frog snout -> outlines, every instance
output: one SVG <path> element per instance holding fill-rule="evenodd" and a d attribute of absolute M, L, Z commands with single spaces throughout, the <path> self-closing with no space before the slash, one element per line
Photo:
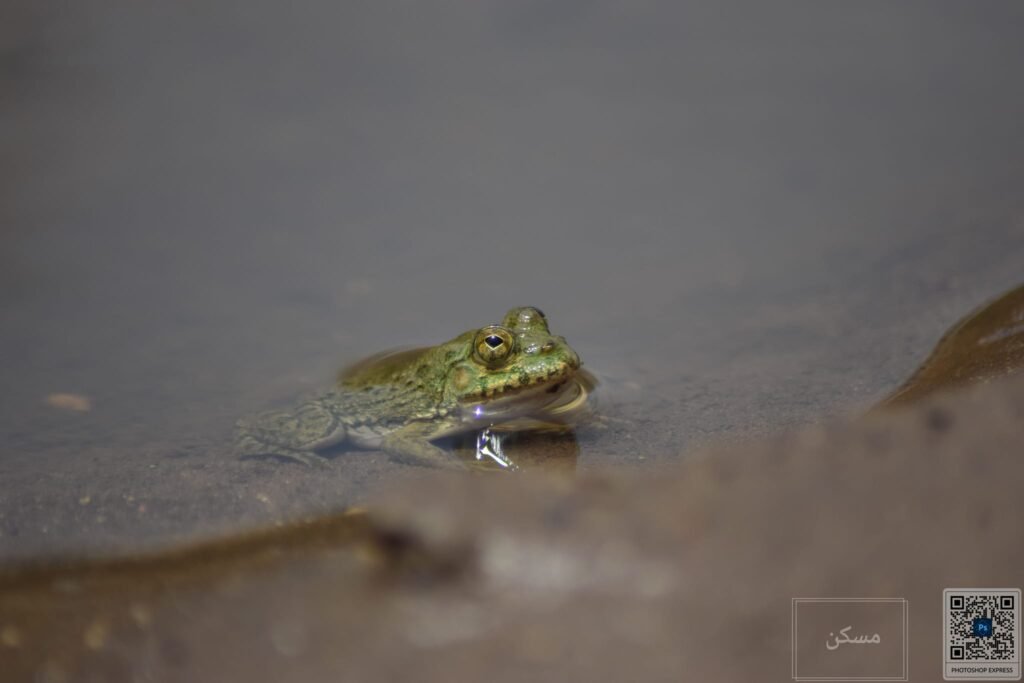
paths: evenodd
<path fill-rule="evenodd" d="M 563 353 L 567 365 L 574 369 L 580 368 L 581 362 L 578 356 L 569 346 L 564 337 L 558 336 L 549 339 L 537 348 L 535 345 L 533 352 L 543 355 L 559 351 Z"/>
<path fill-rule="evenodd" d="M 568 345 L 566 339 L 561 336 L 556 336 L 549 339 L 541 347 L 542 351 L 547 352 L 551 351 L 561 346 L 568 349 Z"/>
<path fill-rule="evenodd" d="M 557 343 L 554 341 L 550 341 L 544 346 L 546 347 L 550 346 L 550 349 L 554 349 L 560 347 L 566 351 L 566 361 L 568 365 L 574 369 L 578 369 L 581 365 L 581 361 L 577 353 L 569 346 L 564 337 L 557 337 Z"/>

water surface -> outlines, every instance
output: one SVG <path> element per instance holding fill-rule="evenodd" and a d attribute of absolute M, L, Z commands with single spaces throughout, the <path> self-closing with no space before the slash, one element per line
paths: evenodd
<path fill-rule="evenodd" d="M 610 430 L 580 434 L 577 469 L 671 461 L 709 441 L 754 437 L 864 408 L 896 387 L 962 313 L 1019 283 L 1024 255 L 1024 141 L 1019 134 L 1024 96 L 1018 85 L 1024 12 L 1013 4 L 774 5 L 567 3 L 307 4 L 299 8 L 221 1 L 200 6 L 8 7 L 0 26 L 6 88 L 0 94 L 3 194 L 0 204 L 0 352 L 4 360 L 0 416 L 0 558 L 135 549 L 342 508 L 381 484 L 421 474 L 373 452 L 339 458 L 323 473 L 271 462 L 238 462 L 226 447 L 236 417 L 283 405 L 329 385 L 338 367 L 386 347 L 435 343 L 496 320 L 512 305 L 539 305 L 602 381 L 602 406 L 622 422 Z"/>

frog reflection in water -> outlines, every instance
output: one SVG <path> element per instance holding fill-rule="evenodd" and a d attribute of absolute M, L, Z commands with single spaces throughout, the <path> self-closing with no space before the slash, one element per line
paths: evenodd
<path fill-rule="evenodd" d="M 510 309 L 500 324 L 469 331 L 435 347 L 380 354 L 357 365 L 341 375 L 338 388 L 304 403 L 292 411 L 272 413 L 238 423 L 236 445 L 242 455 L 269 455 L 311 464 L 323 457 L 317 451 L 342 444 L 350 447 L 380 449 L 399 458 L 440 467 L 461 467 L 459 460 L 431 442 L 444 437 L 480 430 L 529 417 L 541 419 L 564 412 L 586 400 L 587 386 L 579 357 L 563 337 L 551 335 L 545 315 L 534 307 Z"/>

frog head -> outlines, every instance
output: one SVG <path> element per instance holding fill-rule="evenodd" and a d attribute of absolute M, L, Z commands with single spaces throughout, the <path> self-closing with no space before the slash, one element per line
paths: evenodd
<path fill-rule="evenodd" d="M 486 420 L 525 414 L 554 402 L 571 382 L 581 363 L 578 355 L 561 336 L 551 335 L 545 315 L 535 307 L 519 307 L 509 311 L 499 325 L 491 325 L 466 333 L 455 340 L 463 350 L 449 367 L 445 384 L 445 400 L 460 404 L 466 417 Z"/>

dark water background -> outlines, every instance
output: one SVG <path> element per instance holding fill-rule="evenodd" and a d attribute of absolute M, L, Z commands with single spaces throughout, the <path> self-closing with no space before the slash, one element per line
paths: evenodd
<path fill-rule="evenodd" d="M 238 461 L 226 449 L 234 420 L 326 386 L 339 366 L 386 347 L 438 342 L 497 319 L 512 305 L 539 305 L 600 377 L 609 411 L 626 426 L 582 439 L 578 468 L 672 460 L 710 440 L 753 437 L 867 407 L 909 374 L 946 327 L 974 306 L 1020 282 L 1024 264 L 1023 7 L 1015 3 L 501 3 L 220 3 L 8 4 L 0 13 L 0 376 L 0 559 L 66 551 L 126 549 L 308 514 L 352 503 L 379 484 L 418 473 L 371 452 L 339 458 L 324 473 L 276 463 Z M 76 413 L 46 404 L 51 393 L 84 394 L 92 410 Z"/>

